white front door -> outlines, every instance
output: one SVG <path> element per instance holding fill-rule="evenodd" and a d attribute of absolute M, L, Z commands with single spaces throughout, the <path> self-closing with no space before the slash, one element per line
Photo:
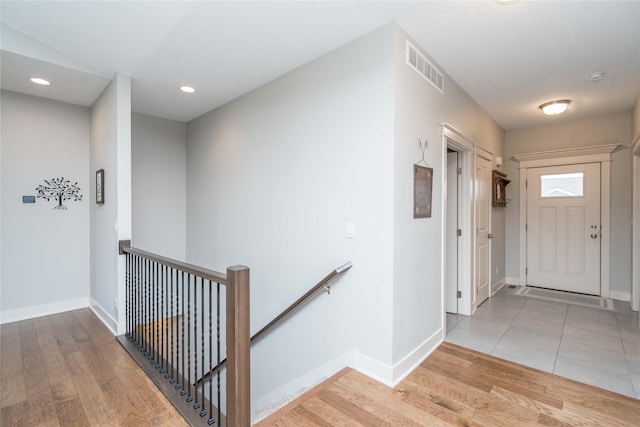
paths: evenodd
<path fill-rule="evenodd" d="M 574 292 L 597 295 L 601 295 L 600 284 L 600 163 L 569 165 L 527 169 L 527 220 L 526 224 L 527 246 L 527 285 Z"/>
<path fill-rule="evenodd" d="M 475 196 L 476 212 L 476 253 L 475 257 L 476 267 L 475 287 L 476 295 L 475 306 L 477 307 L 490 296 L 490 273 L 491 253 L 490 249 L 491 217 L 491 182 L 492 178 L 491 161 L 480 156 L 476 156 L 476 192 Z"/>

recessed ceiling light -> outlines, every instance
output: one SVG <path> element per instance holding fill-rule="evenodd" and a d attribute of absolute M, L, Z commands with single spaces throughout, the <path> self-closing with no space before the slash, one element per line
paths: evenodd
<path fill-rule="evenodd" d="M 51 85 L 51 82 L 45 79 L 34 77 L 33 77 L 29 79 L 33 83 L 44 86 L 48 86 Z"/>
<path fill-rule="evenodd" d="M 547 115 L 555 115 L 563 113 L 568 107 L 571 102 L 570 100 L 558 100 L 554 101 L 548 102 L 539 106 L 543 113 Z"/>
<path fill-rule="evenodd" d="M 195 89 L 193 87 L 189 86 L 182 86 L 179 88 L 181 92 L 192 94 L 190 93 L 195 93 Z"/>
<path fill-rule="evenodd" d="M 601 80 L 603 77 L 605 73 L 603 72 L 594 72 L 586 76 L 587 81 L 591 82 L 595 82 Z"/>

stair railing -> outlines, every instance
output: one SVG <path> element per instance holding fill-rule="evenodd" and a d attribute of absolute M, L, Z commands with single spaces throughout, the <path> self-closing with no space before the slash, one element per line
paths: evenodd
<path fill-rule="evenodd" d="M 126 256 L 125 301 L 126 334 L 116 337 L 119 341 L 191 425 L 205 425 L 248 427 L 251 421 L 250 374 L 249 285 L 249 268 L 242 266 L 230 266 L 225 274 L 174 260 L 131 247 L 129 241 L 120 241 L 120 254 Z M 226 377 L 222 378 L 220 370 L 208 382 L 195 380 L 202 377 L 206 367 L 220 365 L 222 353 L 226 353 Z M 222 340 L 222 323 L 226 324 L 226 341 Z M 222 380 L 226 381 L 226 388 L 221 389 Z M 223 302 L 227 315 L 220 309 Z"/>

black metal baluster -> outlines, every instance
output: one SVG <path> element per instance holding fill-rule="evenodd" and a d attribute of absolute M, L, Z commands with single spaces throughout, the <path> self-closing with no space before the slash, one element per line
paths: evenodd
<path fill-rule="evenodd" d="M 125 296 L 124 309 L 124 316 L 126 320 L 126 331 L 124 335 L 128 338 L 131 337 L 130 330 L 131 323 L 129 320 L 129 291 L 131 291 L 131 285 L 129 282 L 131 276 L 129 273 L 129 254 L 125 254 L 124 259 L 124 292 Z"/>
<path fill-rule="evenodd" d="M 149 331 L 149 353 L 147 357 L 151 362 L 152 366 L 155 363 L 153 363 L 155 348 L 155 304 L 154 294 L 155 288 L 155 281 L 156 263 L 152 261 L 150 263 L 149 286 L 149 325 L 148 323 Z"/>
<path fill-rule="evenodd" d="M 143 354 L 146 356 L 148 353 L 148 337 L 149 339 L 148 330 L 148 304 L 149 300 L 148 295 L 148 260 L 143 259 L 143 276 L 144 298 L 144 309 L 143 332 L 144 337 L 143 342 L 143 347 L 144 349 Z"/>
<path fill-rule="evenodd" d="M 205 297 L 205 293 L 204 278 L 201 278 L 201 299 L 202 303 L 201 316 L 201 350 L 202 364 L 201 362 L 202 370 L 201 393 L 202 409 L 199 415 L 203 418 L 207 413 L 205 409 L 205 382 L 204 378 L 205 372 L 205 337 L 204 339 L 205 327 L 204 318 L 206 303 Z"/>
<path fill-rule="evenodd" d="M 151 276 L 151 261 L 146 260 L 145 264 L 145 287 L 144 285 L 145 292 L 145 296 L 146 312 L 144 324 L 145 332 L 145 356 L 149 357 L 149 353 L 151 353 L 151 324 L 150 326 L 151 318 L 151 289 L 149 276 Z"/>
<path fill-rule="evenodd" d="M 147 301 L 146 290 L 146 261 L 143 257 L 141 260 L 141 288 L 142 296 L 141 294 L 142 302 L 142 312 L 141 323 L 140 325 L 142 334 L 141 339 L 142 350 L 144 354 L 146 350 L 146 305 Z"/>
<path fill-rule="evenodd" d="M 139 296 L 139 260 L 137 256 L 132 259 L 134 259 L 134 263 L 135 279 L 134 284 L 135 288 L 134 295 L 134 305 L 135 309 L 134 328 L 134 342 L 137 346 L 139 343 L 139 327 L 138 329 L 140 313 Z"/>
<path fill-rule="evenodd" d="M 158 269 L 158 284 L 157 293 L 159 297 L 157 302 L 158 310 L 157 318 L 158 326 L 158 338 L 157 345 L 158 343 L 157 354 L 157 362 L 156 369 L 163 373 L 164 328 L 164 318 L 163 314 L 164 308 L 163 298 L 164 292 L 164 281 L 163 277 L 164 271 L 164 266 L 161 264 L 159 264 Z"/>
<path fill-rule="evenodd" d="M 155 305 L 154 296 L 155 284 L 156 262 L 150 262 L 149 287 L 150 287 L 149 292 L 149 351 L 147 357 L 148 360 L 150 360 L 152 365 L 154 365 L 155 342 L 155 327 L 156 325 L 154 317 L 155 317 Z"/>
<path fill-rule="evenodd" d="M 137 263 L 137 277 L 136 281 L 137 289 L 137 315 L 136 334 L 137 338 L 136 340 L 138 348 L 142 347 L 141 346 L 141 330 L 143 309 L 142 290 L 142 273 L 141 268 L 142 261 L 139 256 L 135 258 L 137 258 L 136 265 Z"/>
<path fill-rule="evenodd" d="M 191 352 L 191 336 L 190 332 L 191 326 L 191 286 L 191 274 L 188 274 L 187 293 L 187 326 L 188 324 L 187 333 L 187 376 L 186 383 L 188 388 L 186 401 L 190 402 L 194 399 L 191 395 L 191 361 L 192 357 Z"/>
<path fill-rule="evenodd" d="M 198 356 L 197 333 L 198 313 L 197 309 L 198 305 L 197 290 L 197 284 L 198 278 L 194 277 L 194 334 L 194 380 L 197 380 L 198 376 Z M 193 406 L 194 409 L 197 409 L 201 406 L 198 402 L 197 384 L 194 381 L 194 388 L 195 402 Z"/>
<path fill-rule="evenodd" d="M 212 344 L 213 338 L 212 331 L 212 313 L 213 309 L 212 300 L 212 283 L 209 279 L 209 366 L 208 364 L 210 370 L 213 366 L 213 351 Z M 213 378 L 210 378 L 209 383 L 209 415 L 208 424 L 212 425 L 215 421 L 213 417 Z"/>
<path fill-rule="evenodd" d="M 159 364 L 160 336 L 159 331 L 160 333 L 160 314 L 159 306 L 160 302 L 159 299 L 160 277 L 160 264 L 155 263 L 155 276 L 154 284 L 155 290 L 154 313 L 154 339 L 153 364 L 158 370 Z"/>
<path fill-rule="evenodd" d="M 162 322 L 164 332 L 162 336 L 163 338 L 162 355 L 161 360 L 162 364 L 160 372 L 165 374 L 165 378 L 169 377 L 167 368 L 168 362 L 168 299 L 166 302 L 164 298 L 168 298 L 168 283 L 167 276 L 168 268 L 165 266 L 163 266 L 162 283 L 163 284 L 161 302 L 163 309 L 164 314 Z"/>
<path fill-rule="evenodd" d="M 170 285 L 170 290 L 171 294 L 170 298 L 172 310 L 171 332 L 170 353 L 171 360 L 170 367 L 170 383 L 173 384 L 175 383 L 174 368 L 177 364 L 176 357 L 174 357 L 174 341 L 176 341 L 176 334 L 175 330 L 177 322 L 177 299 L 174 306 L 174 272 L 178 273 L 172 268 L 171 270 Z"/>
<path fill-rule="evenodd" d="M 184 340 L 185 324 L 184 306 L 185 292 L 185 274 L 186 273 L 182 272 L 182 315 L 181 313 L 182 323 L 181 337 L 182 345 L 182 369 L 181 373 L 182 381 L 182 389 L 180 394 L 183 396 L 187 394 L 186 390 L 184 388 L 185 379 L 184 375 L 185 371 L 185 344 Z"/>
<path fill-rule="evenodd" d="M 215 366 L 220 366 L 221 359 L 220 340 L 220 283 L 217 283 L 217 365 Z M 220 390 L 221 384 L 220 373 L 221 369 L 217 369 L 217 413 L 218 425 L 221 426 L 221 399 Z"/>
<path fill-rule="evenodd" d="M 180 309 L 180 305 L 183 299 L 182 299 L 180 291 L 180 272 L 176 270 L 176 327 L 175 325 L 176 333 L 176 356 L 175 377 L 176 383 L 175 388 L 180 390 L 180 362 L 181 360 L 180 355 L 181 347 L 180 336 L 181 338 L 180 329 L 180 320 L 182 311 Z"/>

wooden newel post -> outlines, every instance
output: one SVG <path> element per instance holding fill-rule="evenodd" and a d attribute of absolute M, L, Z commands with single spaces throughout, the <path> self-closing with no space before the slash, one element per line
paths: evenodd
<path fill-rule="evenodd" d="M 226 307 L 227 315 L 227 427 L 251 427 L 250 358 L 250 291 L 249 268 L 245 266 L 232 266 L 227 269 L 227 299 Z"/>

